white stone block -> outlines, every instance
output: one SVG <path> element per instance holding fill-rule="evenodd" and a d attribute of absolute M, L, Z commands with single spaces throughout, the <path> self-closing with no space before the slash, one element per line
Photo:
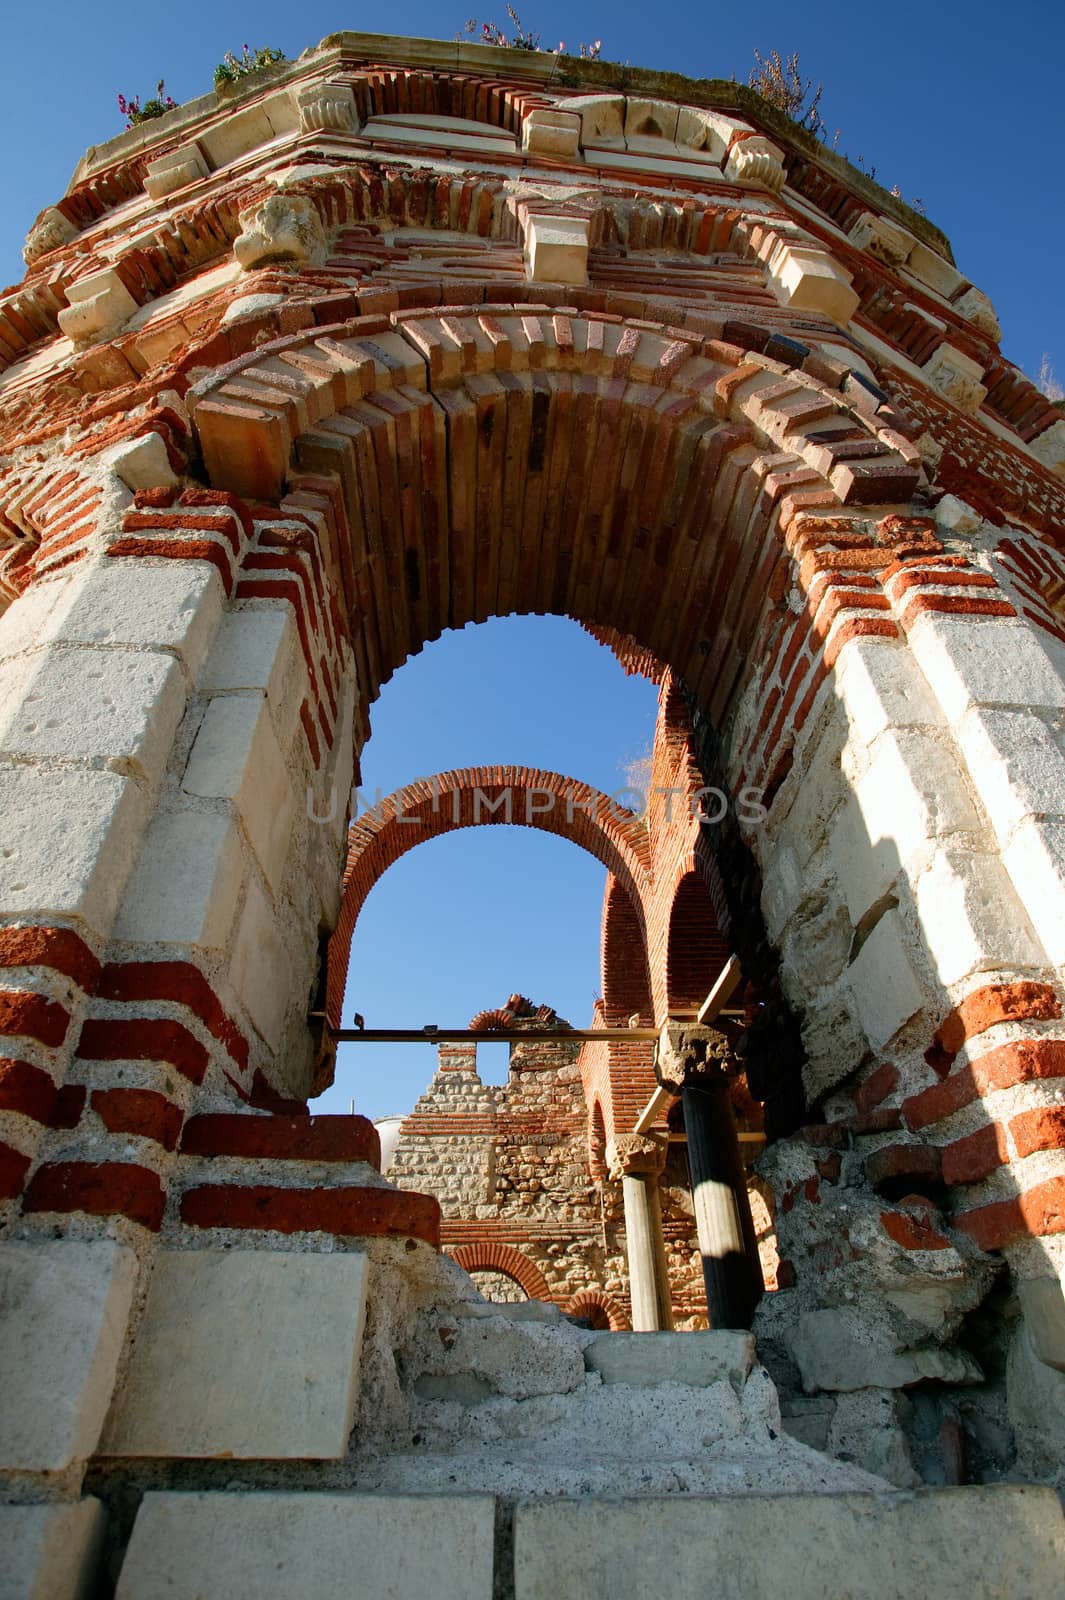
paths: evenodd
<path fill-rule="evenodd" d="M 367 1293 L 367 1258 L 362 1254 L 233 1249 L 160 1252 L 127 1372 L 105 1431 L 101 1452 L 114 1456 L 261 1459 L 339 1459 L 346 1453 L 354 1412 Z"/>
<path fill-rule="evenodd" d="M 1032 626 L 1012 619 L 969 619 L 925 613 L 917 619 L 910 633 L 910 645 L 949 720 L 958 721 L 970 705 L 1065 709 L 1065 682 Z"/>
<path fill-rule="evenodd" d="M 522 125 L 522 149 L 526 154 L 538 156 L 544 155 L 560 159 L 576 159 L 579 154 L 581 123 L 579 116 L 564 111 L 535 108 L 526 115 Z"/>
<path fill-rule="evenodd" d="M 57 313 L 61 331 L 76 344 L 88 344 L 105 340 L 117 332 L 137 311 L 138 305 L 114 268 L 105 268 L 86 275 L 67 285 L 65 291 L 69 305 Z"/>
<path fill-rule="evenodd" d="M 962 288 L 966 281 L 953 265 L 927 246 L 916 240 L 906 263 L 909 271 L 921 282 L 949 300 Z"/>
<path fill-rule="evenodd" d="M 106 462 L 127 488 L 134 491 L 175 485 L 179 480 L 171 465 L 164 441 L 159 433 L 151 432 L 134 439 L 125 441 L 107 454 Z"/>
<path fill-rule="evenodd" d="M 190 141 L 147 164 L 144 182 L 145 190 L 152 199 L 161 199 L 208 175 L 209 171 L 202 153 L 196 143 Z"/>
<path fill-rule="evenodd" d="M 1027 816 L 1065 816 L 1065 754 L 1045 723 L 1031 713 L 972 707 L 959 728 L 959 740 L 973 778 L 1001 843 L 1005 844 L 1017 824 Z"/>
<path fill-rule="evenodd" d="M 276 701 L 295 640 L 295 625 L 288 605 L 279 608 L 231 611 L 223 618 L 204 673 L 203 688 L 210 695 L 231 691 L 259 689 L 265 692 L 271 701 Z"/>
<path fill-rule="evenodd" d="M 851 917 L 856 923 L 874 901 L 882 895 L 902 871 L 911 870 L 923 859 L 932 841 L 964 831 L 977 831 L 981 823 L 958 764 L 934 736 L 908 729 L 886 731 L 877 739 L 868 767 L 854 782 L 853 800 L 847 806 L 847 832 L 833 836 L 833 859 L 837 877 L 844 888 Z"/>
<path fill-rule="evenodd" d="M 941 726 L 944 719 L 926 679 L 909 651 L 887 641 L 874 640 L 858 636 L 845 646 L 837 662 L 836 673 L 841 699 L 853 733 L 861 743 L 870 744 L 888 727 Z"/>
<path fill-rule="evenodd" d="M 238 832 L 229 817 L 192 811 L 160 812 L 151 823 L 115 923 L 115 938 L 132 941 L 188 944 L 204 949 L 223 949 L 232 928 L 242 873 L 242 859 Z"/>
<path fill-rule="evenodd" d="M 40 642 L 93 645 L 128 645 L 175 651 L 194 679 L 198 676 L 222 618 L 225 596 L 217 571 L 209 563 L 168 561 L 152 563 L 139 558 L 107 559 L 86 568 L 61 596 L 42 629 Z"/>
<path fill-rule="evenodd" d="M 525 229 L 525 262 L 526 276 L 530 281 L 553 282 L 582 286 L 587 283 L 588 237 L 588 220 L 584 217 L 536 214 L 528 218 Z"/>
<path fill-rule="evenodd" d="M 117 1600 L 307 1600 L 492 1600 L 495 1504 L 492 1496 L 276 1493 L 148 1493 L 141 1504 L 118 1585 Z"/>
<path fill-rule="evenodd" d="M 111 1241 L 38 1241 L 0 1245 L 0 1469 L 56 1473 L 93 1454 L 111 1399 L 117 1364 L 124 1342 L 136 1271 L 134 1252 Z"/>
<path fill-rule="evenodd" d="M 566 99 L 567 110 L 580 117 L 582 126 L 581 145 L 609 143 L 623 144 L 626 101 L 623 95 L 596 94 Z"/>
<path fill-rule="evenodd" d="M 1050 960 L 1054 965 L 1065 966 L 1065 822 L 1029 819 L 1016 828 L 1002 858 L 1006 870 Z"/>
<path fill-rule="evenodd" d="M 913 249 L 916 241 L 909 232 L 886 218 L 870 212 L 861 212 L 848 230 L 854 245 L 892 266 L 898 266 L 905 262 Z"/>
<path fill-rule="evenodd" d="M 266 1042 L 274 1048 L 278 1045 L 291 985 L 291 970 L 283 938 L 273 911 L 258 886 L 253 881 L 249 886 L 230 968 L 231 981 L 247 1009 L 256 1028 Z"/>
<path fill-rule="evenodd" d="M 977 532 L 983 524 L 983 519 L 972 507 L 954 495 L 948 494 L 942 497 L 935 509 L 935 519 L 937 526 L 949 533 L 967 534 Z"/>
<path fill-rule="evenodd" d="M 1036 1600 L 1059 1591 L 1065 1555 L 1065 1526 L 1054 1490 L 1032 1486 L 998 1485 L 901 1493 L 681 1495 L 658 1498 L 541 1500 L 518 1504 L 514 1527 L 515 1600 L 546 1600 L 582 1596 L 614 1600 L 645 1600 L 648 1595 L 674 1595 L 689 1600 L 778 1600 L 783 1592 L 792 1600 L 893 1600 L 920 1596 L 944 1600 L 985 1600 L 1007 1596 Z"/>
<path fill-rule="evenodd" d="M 66 594 L 73 581 L 71 576 L 65 574 L 51 581 L 38 581 L 8 607 L 0 617 L 0 659 L 7 659 L 35 647 L 42 642 L 43 630 L 49 617 Z"/>
<path fill-rule="evenodd" d="M 356 134 L 360 125 L 353 89 L 349 84 L 327 83 L 316 81 L 294 91 L 301 133 L 324 131 L 346 134 Z"/>
<path fill-rule="evenodd" d="M 1001 342 L 1002 332 L 1001 327 L 990 298 L 975 286 L 971 286 L 953 302 L 956 310 L 981 331 L 997 342 Z"/>
<path fill-rule="evenodd" d="M 1059 475 L 1065 476 L 1065 420 L 1053 422 L 1050 427 L 1029 442 L 1028 448 L 1034 457 L 1043 465 Z"/>
<path fill-rule="evenodd" d="M 778 193 L 783 188 L 786 176 L 783 150 L 761 135 L 753 135 L 734 144 L 728 154 L 724 169 L 726 178 L 741 184 L 765 189 L 772 193 Z"/>
<path fill-rule="evenodd" d="M 877 1050 L 885 1045 L 925 1005 L 925 994 L 912 965 L 903 924 L 897 910 L 887 910 L 869 934 L 849 969 L 848 982 L 858 1018 L 872 1046 Z"/>
<path fill-rule="evenodd" d="M 0 856 L 0 910 L 7 914 L 35 913 L 77 919 L 93 931 L 107 934 L 139 846 L 147 815 L 147 802 L 135 783 L 110 771 L 16 767 L 0 769 L 0 813 L 4 819 L 4 846 Z"/>
<path fill-rule="evenodd" d="M 825 252 L 813 246 L 807 247 L 795 244 L 786 244 L 774 251 L 767 266 L 771 284 L 783 304 L 797 310 L 823 313 L 842 327 L 846 327 L 858 306 L 860 298 L 851 287 L 851 275 Z"/>
<path fill-rule="evenodd" d="M 98 1569 L 106 1523 L 106 1512 L 99 1500 L 88 1498 L 76 1502 L 28 1505 L 4 1505 L 0 1509 L 0 1600 L 90 1600 L 97 1590 Z"/>
<path fill-rule="evenodd" d="M 0 749 L 11 755 L 107 761 L 126 772 L 153 780 L 160 776 L 186 704 L 181 668 L 171 656 L 151 651 L 78 649 L 50 649 L 34 657 L 21 694 L 9 697 L 0 713 Z"/>
<path fill-rule="evenodd" d="M 932 386 L 942 395 L 967 413 L 977 413 L 987 393 L 987 388 L 982 382 L 984 368 L 955 347 L 945 343 L 938 347 L 924 364 L 922 369 Z"/>
<path fill-rule="evenodd" d="M 212 798 L 226 798 L 235 802 L 261 867 L 271 886 L 278 887 L 291 839 L 294 810 L 292 790 L 267 707 L 265 694 L 257 693 L 217 695 L 211 701 L 194 744 L 181 786 L 186 793 Z"/>
<path fill-rule="evenodd" d="M 1026 968 L 1044 965 L 1044 958 L 1035 939 L 1023 905 L 998 857 L 941 849 L 931 867 L 919 879 L 916 896 L 925 945 L 942 984 L 949 986 L 971 973 L 996 968 Z"/>

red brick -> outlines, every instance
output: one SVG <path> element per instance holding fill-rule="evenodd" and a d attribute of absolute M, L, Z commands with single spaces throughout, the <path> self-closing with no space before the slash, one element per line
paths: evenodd
<path fill-rule="evenodd" d="M 160 1178 L 155 1172 L 131 1163 L 109 1162 L 94 1163 L 70 1161 L 54 1163 L 41 1167 L 32 1179 L 23 1201 L 24 1212 L 83 1212 L 93 1215 L 122 1215 L 154 1232 L 160 1229 L 165 1207 L 165 1196 Z"/>
<path fill-rule="evenodd" d="M 369 1187 L 292 1189 L 263 1185 L 250 1186 L 222 1185 L 189 1189 L 181 1199 L 181 1218 L 187 1224 L 198 1227 L 266 1230 L 286 1234 L 316 1230 L 344 1237 L 414 1237 L 439 1248 L 441 1207 L 435 1197 Z"/>

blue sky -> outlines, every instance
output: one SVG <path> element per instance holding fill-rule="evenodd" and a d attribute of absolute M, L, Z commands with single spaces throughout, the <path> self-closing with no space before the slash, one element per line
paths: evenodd
<path fill-rule="evenodd" d="M 1046 354 L 1065 383 L 1065 334 L 1060 285 L 1065 242 L 1061 171 L 1065 7 L 1060 0 L 1016 0 L 1009 8 L 979 0 L 863 7 L 847 2 L 710 6 L 667 0 L 657 3 L 522 5 L 522 20 L 549 44 L 602 38 L 604 58 L 706 76 L 747 78 L 754 49 L 799 50 L 804 72 L 825 84 L 821 109 L 842 150 L 923 206 L 951 240 L 958 264 L 993 300 L 1004 328 L 1004 352 L 1035 377 Z M 603 870 L 570 845 L 523 829 L 481 829 L 433 842 L 401 860 L 371 895 L 356 934 L 347 1013 L 359 1008 L 371 1025 L 458 1024 L 518 988 L 584 1025 L 598 984 L 598 929 Z M 21 244 L 37 212 L 60 197 L 83 150 L 123 129 L 115 94 L 149 96 L 160 76 L 179 102 L 209 90 L 214 66 L 227 49 L 270 44 L 293 56 L 341 28 L 449 38 L 462 28 L 473 0 L 434 5 L 397 0 L 386 11 L 317 3 L 208 4 L 193 0 L 168 8 L 102 0 L 91 6 L 55 0 L 9 16 L 0 76 L 0 284 L 22 277 Z M 643 681 L 626 679 L 608 652 L 561 619 L 509 619 L 447 636 L 400 670 L 373 710 L 373 736 L 364 756 L 365 782 L 387 790 L 438 768 L 506 761 L 557 768 L 609 790 L 652 736 L 655 692 Z M 318 1109 L 345 1110 L 350 1099 L 372 1117 L 408 1107 L 432 1070 L 431 1051 L 353 1047 L 344 1053 L 337 1085 Z M 487 14 L 504 23 L 504 5 Z"/>

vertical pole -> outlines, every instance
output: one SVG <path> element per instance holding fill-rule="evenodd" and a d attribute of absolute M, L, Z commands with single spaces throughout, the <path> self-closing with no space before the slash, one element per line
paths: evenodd
<path fill-rule="evenodd" d="M 622 1178 L 625 1217 L 628 1265 L 633 1328 L 637 1331 L 656 1331 L 661 1327 L 651 1198 L 649 1192 L 655 1178 L 645 1173 L 626 1173 Z"/>
<path fill-rule="evenodd" d="M 658 1177 L 665 1164 L 666 1146 L 664 1141 L 643 1135 L 623 1134 L 612 1139 L 607 1150 L 607 1162 L 610 1178 L 622 1181 L 625 1216 L 626 1246 L 633 1327 L 635 1331 L 655 1331 L 673 1329 L 672 1300 L 662 1227 Z"/>
<path fill-rule="evenodd" d="M 689 1164 L 696 1221 L 711 1328 L 749 1328 L 760 1291 L 746 1240 L 753 1237 L 745 1179 L 725 1075 L 705 1075 L 700 1078 L 699 1087 L 685 1084 L 682 1091 Z"/>

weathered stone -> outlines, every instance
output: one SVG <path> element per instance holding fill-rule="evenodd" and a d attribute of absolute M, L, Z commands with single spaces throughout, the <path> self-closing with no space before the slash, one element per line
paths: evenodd
<path fill-rule="evenodd" d="M 107 1425 L 102 1451 L 115 1456 L 280 1459 L 340 1458 L 347 1447 L 354 1411 L 366 1299 L 366 1258 L 359 1253 L 319 1254 L 235 1249 L 162 1252 L 157 1261 L 126 1380 Z"/>
<path fill-rule="evenodd" d="M 838 1458 L 855 1461 L 870 1473 L 886 1479 L 900 1488 L 920 1487 L 922 1481 L 913 1464 L 904 1424 L 909 1404 L 904 1395 L 895 1390 L 878 1388 L 838 1393 L 826 1440 L 826 1450 Z"/>
<path fill-rule="evenodd" d="M 324 230 L 316 208 L 310 199 L 298 195 L 276 194 L 240 213 L 241 232 L 234 244 L 234 252 L 241 268 L 247 271 L 267 263 L 290 262 L 296 265 L 321 265 L 326 259 L 328 247 Z"/>
<path fill-rule="evenodd" d="M 804 1313 L 791 1340 L 791 1351 L 799 1366 L 805 1391 L 848 1391 L 879 1387 L 895 1389 L 930 1380 L 956 1384 L 979 1382 L 983 1376 L 976 1361 L 964 1351 L 932 1347 L 898 1350 L 887 1340 L 871 1333 L 868 1325 L 856 1312 L 826 1308 Z"/>
<path fill-rule="evenodd" d="M 98 1590 L 98 1568 L 106 1521 L 105 1509 L 98 1500 L 90 1498 L 71 1503 L 0 1506 L 0 1600 L 89 1600 Z"/>
<path fill-rule="evenodd" d="M 937 1600 L 959 1600 L 1006 1595 L 1038 1600 L 1058 1589 L 1065 1552 L 1065 1526 L 1055 1494 L 1045 1489 L 999 1486 L 925 1491 L 906 1495 L 801 1495 L 644 1500 L 543 1502 L 518 1505 L 515 1520 L 515 1600 L 555 1600 L 560 1594 L 610 1596 L 612 1600 L 642 1600 L 650 1592 L 689 1596 L 718 1595 L 727 1600 L 774 1600 L 781 1592 L 782 1552 L 786 1552 L 786 1590 L 793 1600 L 818 1600 L 845 1592 L 849 1600 L 882 1600 L 886 1597 L 935 1593 Z"/>
<path fill-rule="evenodd" d="M 132 1250 L 109 1241 L 39 1241 L 0 1244 L 0 1390 L 5 1398 L 0 1411 L 0 1469 L 51 1474 L 88 1458 L 95 1449 L 110 1401 L 133 1291 L 135 1262 Z"/>
<path fill-rule="evenodd" d="M 1007 1399 L 1009 1419 L 1014 1428 L 1017 1450 L 1017 1465 L 1020 1471 L 1038 1480 L 1050 1481 L 1065 1489 L 1065 1373 L 1043 1362 L 1038 1355 L 1029 1328 L 1023 1322 L 1017 1326 L 1011 1343 L 1007 1366 Z"/>
<path fill-rule="evenodd" d="M 346 1600 L 359 1591 L 377 1600 L 408 1600 L 431 1594 L 438 1600 L 491 1600 L 493 1585 L 494 1502 L 487 1496 L 338 1495 L 311 1493 L 148 1493 L 141 1504 L 118 1584 L 115 1600 L 196 1600 L 225 1596 L 232 1600 L 291 1600 L 295 1594 L 322 1600 Z"/>
<path fill-rule="evenodd" d="M 587 282 L 588 238 L 588 220 L 584 217 L 565 215 L 546 215 L 538 213 L 529 217 L 525 229 L 525 253 L 526 275 L 531 282 L 554 282 L 582 286 Z"/>
<path fill-rule="evenodd" d="M 1047 1276 L 1022 1280 L 1016 1285 L 1032 1349 L 1042 1363 L 1065 1373 L 1065 1288 L 1059 1278 Z"/>
<path fill-rule="evenodd" d="M 664 1383 L 676 1383 L 703 1388 L 726 1377 L 739 1383 L 750 1373 L 755 1357 L 754 1336 L 744 1332 L 718 1329 L 709 1331 L 677 1333 L 616 1332 L 601 1335 L 586 1346 L 584 1360 L 588 1370 L 599 1373 L 604 1383 L 644 1387 Z"/>
<path fill-rule="evenodd" d="M 27 237 L 23 250 L 23 260 L 31 266 L 42 256 L 71 242 L 78 234 L 78 229 L 64 214 L 54 207 L 48 207 L 40 214 Z"/>
<path fill-rule="evenodd" d="M 58 313 L 59 328 L 77 345 L 86 345 L 108 339 L 120 329 L 137 310 L 137 304 L 117 272 L 111 268 L 103 268 L 76 280 L 67 287 L 68 306 Z"/>

